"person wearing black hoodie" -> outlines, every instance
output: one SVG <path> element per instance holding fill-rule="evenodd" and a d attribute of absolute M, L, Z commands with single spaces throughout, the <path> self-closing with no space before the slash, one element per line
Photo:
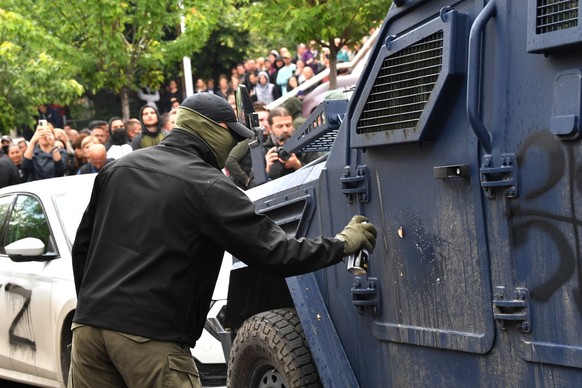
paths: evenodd
<path fill-rule="evenodd" d="M 129 139 L 127 134 L 127 130 L 123 121 L 120 117 L 114 117 L 109 120 L 108 126 L 109 134 L 109 139 L 105 145 L 107 152 L 107 159 L 117 159 L 133 151 L 132 147 L 129 143 Z"/>
<path fill-rule="evenodd" d="M 152 146 L 159 144 L 164 139 L 164 134 L 161 125 L 158 111 L 150 105 L 144 105 L 140 110 L 139 118 L 141 123 L 142 129 L 142 133 L 134 138 L 131 144 L 133 150 L 135 150 Z"/>

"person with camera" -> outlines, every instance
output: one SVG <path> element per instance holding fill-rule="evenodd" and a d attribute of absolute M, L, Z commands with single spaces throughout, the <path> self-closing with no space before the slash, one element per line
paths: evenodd
<path fill-rule="evenodd" d="M 275 179 L 291 173 L 321 156 L 317 153 L 292 154 L 285 160 L 280 157 L 278 150 L 293 135 L 295 131 L 293 124 L 293 117 L 289 111 L 283 107 L 276 107 L 270 111 L 269 115 L 270 135 L 269 139 L 265 142 L 266 154 L 265 158 L 266 164 L 266 173 L 270 179 Z"/>
<path fill-rule="evenodd" d="M 24 174 L 28 176 L 28 181 L 32 181 L 63 176 L 67 171 L 67 150 L 57 147 L 55 143 L 55 136 L 53 130 L 52 125 L 45 120 L 39 120 L 39 124 L 37 127 L 23 156 L 22 169 Z"/>

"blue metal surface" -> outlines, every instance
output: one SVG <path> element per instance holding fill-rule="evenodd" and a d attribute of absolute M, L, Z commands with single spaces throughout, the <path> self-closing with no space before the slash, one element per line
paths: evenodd
<path fill-rule="evenodd" d="M 579 2 L 563 0 L 569 18 L 577 14 L 576 23 L 554 21 L 561 29 L 539 32 L 541 7 L 554 8 L 556 2 L 543 0 L 502 1 L 498 0 L 413 0 L 396 2 L 388 14 L 367 65 L 347 107 L 347 112 L 327 160 L 286 180 L 272 182 L 249 193 L 257 203 L 310 187 L 314 214 L 305 230 L 306 236 L 335 235 L 355 213 L 366 215 L 379 230 L 377 248 L 370 254 L 368 274 L 356 279 L 343 265 L 286 280 L 325 386 L 404 387 L 576 386 L 582 377 L 582 192 L 582 148 L 580 144 L 580 118 L 582 110 L 582 59 Z M 415 112 L 416 126 L 402 129 L 390 127 L 395 121 L 358 126 L 364 113 L 370 113 L 373 86 L 382 84 L 382 63 L 397 52 L 411 53 L 443 28 L 443 63 L 452 63 L 448 70 L 444 65 L 434 82 L 435 70 L 428 68 L 430 93 L 422 112 Z M 404 99 L 386 99 L 402 108 L 396 121 L 405 123 L 411 110 Z M 386 95 L 393 96 L 396 83 L 387 83 Z M 345 177 L 355 177 L 362 165 L 366 170 L 356 181 Z M 394 119 L 382 110 L 374 118 Z M 428 45 L 431 54 L 441 46 Z M 388 75 L 397 67 L 386 66 Z"/>
<path fill-rule="evenodd" d="M 288 278 L 287 282 L 311 350 L 312 355 L 317 365 L 323 387 L 350 387 L 355 388 L 359 386 L 336 331 L 335 326 L 328 312 L 324 297 L 320 290 L 314 274 L 305 275 Z"/>

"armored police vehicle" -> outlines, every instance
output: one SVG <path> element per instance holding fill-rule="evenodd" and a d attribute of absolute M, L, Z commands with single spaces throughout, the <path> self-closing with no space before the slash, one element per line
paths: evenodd
<path fill-rule="evenodd" d="M 582 380 L 582 129 L 582 5 L 576 0 L 394 0 L 364 71 L 349 101 L 329 100 L 318 107 L 284 147 L 286 152 L 328 152 L 324 157 L 294 173 L 247 191 L 258 211 L 271 217 L 292 236 L 336 235 L 354 214 L 364 214 L 379 230 L 378 242 L 366 270 L 354 275 L 341 264 L 306 275 L 276 280 L 236 262 L 231 277 L 223 336 L 225 350 L 229 353 L 229 385 L 233 387 L 492 387 L 573 387 Z"/>

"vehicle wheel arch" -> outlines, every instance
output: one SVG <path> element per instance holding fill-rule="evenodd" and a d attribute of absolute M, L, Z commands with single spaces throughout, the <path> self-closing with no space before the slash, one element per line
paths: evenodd
<path fill-rule="evenodd" d="M 291 307 L 295 307 L 288 287 L 285 278 L 274 277 L 265 272 L 256 270 L 249 267 L 244 267 L 231 271 L 230 275 L 228 295 L 225 320 L 225 327 L 230 329 L 233 334 L 242 326 L 245 321 L 256 314 L 270 310 Z"/>
<path fill-rule="evenodd" d="M 60 329 L 60 337 L 58 351 L 58 366 L 57 370 L 61 373 L 63 383 L 67 386 L 71 357 L 72 332 L 71 327 L 75 311 L 71 310 L 66 316 Z"/>

